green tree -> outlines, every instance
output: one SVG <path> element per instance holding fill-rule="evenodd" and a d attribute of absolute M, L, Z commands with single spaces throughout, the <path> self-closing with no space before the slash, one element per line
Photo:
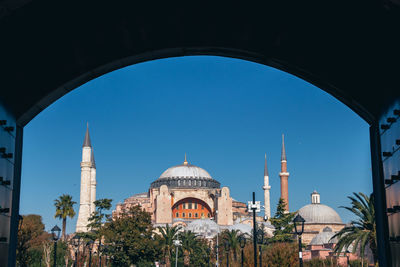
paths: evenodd
<path fill-rule="evenodd" d="M 138 206 L 134 206 L 127 212 L 122 215 L 118 218 L 109 218 L 107 222 L 102 227 L 101 231 L 104 235 L 104 241 L 107 248 L 107 255 L 112 256 L 111 261 L 113 266 L 128 266 L 132 265 L 143 266 L 147 266 L 158 258 L 160 254 L 160 247 L 157 240 L 154 237 L 150 214 L 144 211 Z"/>
<path fill-rule="evenodd" d="M 72 196 L 71 196 L 67 194 L 64 194 L 55 200 L 54 204 L 56 208 L 56 212 L 54 217 L 57 218 L 62 219 L 62 240 L 65 240 L 66 236 L 65 237 L 66 231 L 66 227 L 67 217 L 73 218 L 75 216 L 75 212 L 73 206 L 76 202 L 72 200 Z"/>
<path fill-rule="evenodd" d="M 190 266 L 196 266 L 202 267 L 209 266 L 211 249 L 209 247 L 209 243 L 206 239 L 198 237 L 197 236 L 195 245 L 193 251 L 190 255 Z"/>
<path fill-rule="evenodd" d="M 265 253 L 263 253 L 263 263 L 267 266 L 271 267 L 294 266 L 299 266 L 298 257 L 298 249 L 297 244 L 293 243 L 286 243 L 278 242 L 272 244 L 265 249 Z"/>
<path fill-rule="evenodd" d="M 190 262 L 190 255 L 194 252 L 198 245 L 197 235 L 191 231 L 184 231 L 179 234 L 179 238 L 181 241 L 181 247 L 183 251 L 184 259 L 184 266 L 189 266 Z"/>
<path fill-rule="evenodd" d="M 334 250 L 337 254 L 347 249 L 352 245 L 352 253 L 355 253 L 358 247 L 360 249 L 361 257 L 363 258 L 367 245 L 371 249 L 375 263 L 377 263 L 377 252 L 376 229 L 375 217 L 374 202 L 374 198 L 371 193 L 370 197 L 360 192 L 358 194 L 354 192 L 354 196 L 347 196 L 351 201 L 351 207 L 342 207 L 353 213 L 358 219 L 351 221 L 350 226 L 345 227 L 331 238 L 338 238 L 338 242 Z"/>
<path fill-rule="evenodd" d="M 161 246 L 163 253 L 164 259 L 167 266 L 168 267 L 170 266 L 170 261 L 172 253 L 173 247 L 174 249 L 173 240 L 175 240 L 176 239 L 181 228 L 181 226 L 176 226 L 170 227 L 167 223 L 166 227 L 159 227 L 157 228 L 161 236 Z"/>
<path fill-rule="evenodd" d="M 42 217 L 39 215 L 32 214 L 22 216 L 22 223 L 18 231 L 18 236 L 16 256 L 18 265 L 22 267 L 25 266 L 39 266 L 40 262 L 43 257 L 42 246 L 44 242 L 49 242 L 51 235 L 43 230 L 45 227 L 42 221 Z"/>
<path fill-rule="evenodd" d="M 292 223 L 294 217 L 296 213 L 294 212 L 290 213 L 285 210 L 286 205 L 285 201 L 281 198 L 280 198 L 277 206 L 277 210 L 275 214 L 275 216 L 270 219 L 271 224 L 275 227 L 274 234 L 274 236 L 269 240 L 272 242 L 292 242 L 293 240 L 293 227 L 294 227 Z"/>
<path fill-rule="evenodd" d="M 101 245 L 102 227 L 103 225 L 107 220 L 111 218 L 111 214 L 105 214 L 104 211 L 107 211 L 111 209 L 112 205 L 112 199 L 108 199 L 106 198 L 104 199 L 100 199 L 95 201 L 94 204 L 96 208 L 94 212 L 91 215 L 88 220 L 89 223 L 88 226 L 90 230 L 86 235 L 87 236 L 82 236 L 87 239 L 94 241 L 98 239 L 100 243 L 98 244 Z"/>
<path fill-rule="evenodd" d="M 224 242 L 228 242 L 230 247 L 230 251 L 234 252 L 233 253 L 234 260 L 236 263 L 237 259 L 237 253 L 239 249 L 240 244 L 239 243 L 239 238 L 241 235 L 240 231 L 238 230 L 225 230 L 222 234 L 222 241 Z"/>

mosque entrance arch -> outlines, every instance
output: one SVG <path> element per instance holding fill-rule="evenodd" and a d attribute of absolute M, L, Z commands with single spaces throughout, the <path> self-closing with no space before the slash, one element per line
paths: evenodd
<path fill-rule="evenodd" d="M 192 219 L 211 218 L 213 214 L 212 215 L 212 210 L 206 202 L 200 199 L 196 198 L 184 198 L 175 203 L 172 207 L 172 212 L 173 218 L 188 219 L 188 220 Z"/>

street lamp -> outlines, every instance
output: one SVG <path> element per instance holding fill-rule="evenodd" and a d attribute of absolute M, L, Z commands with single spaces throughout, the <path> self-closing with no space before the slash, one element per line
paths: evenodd
<path fill-rule="evenodd" d="M 92 259 L 92 252 L 94 241 L 91 240 L 87 242 L 86 246 L 88 247 L 89 251 L 89 267 L 91 267 Z"/>
<path fill-rule="evenodd" d="M 261 229 L 260 228 L 257 232 L 257 239 L 259 246 L 259 266 L 262 267 L 262 245 L 264 242 L 264 231 Z"/>
<path fill-rule="evenodd" d="M 302 267 L 303 265 L 302 253 L 302 249 L 301 234 L 302 236 L 304 229 L 304 225 L 305 221 L 298 213 L 297 215 L 293 220 L 295 231 L 296 235 L 298 236 L 299 246 L 299 266 Z"/>
<path fill-rule="evenodd" d="M 81 237 L 79 235 L 75 235 L 72 240 L 72 243 L 75 248 L 75 260 L 74 267 L 77 267 L 78 265 L 78 256 L 80 244 Z"/>
<path fill-rule="evenodd" d="M 173 240 L 173 242 L 176 247 L 176 256 L 175 267 L 179 266 L 178 265 L 178 247 L 182 246 L 181 245 L 181 240 L 177 239 L 175 240 Z"/>
<path fill-rule="evenodd" d="M 348 267 L 350 267 L 350 263 L 349 256 L 350 251 L 347 249 L 346 250 L 347 264 Z"/>
<path fill-rule="evenodd" d="M 246 238 L 242 235 L 240 236 L 239 237 L 239 243 L 241 250 L 241 267 L 245 266 L 244 265 L 244 248 L 246 244 Z"/>
<path fill-rule="evenodd" d="M 205 253 L 206 251 L 206 255 L 207 265 L 209 267 L 210 265 L 210 261 L 211 251 L 210 247 L 207 247 Z"/>
<path fill-rule="evenodd" d="M 57 257 L 56 258 L 57 253 L 56 255 L 57 249 L 57 242 L 60 237 L 60 234 L 61 230 L 56 224 L 51 230 L 52 235 L 54 242 L 54 267 L 56 267 L 56 259 Z"/>
<path fill-rule="evenodd" d="M 227 265 L 225 266 L 229 267 L 229 255 L 230 247 L 230 243 L 226 240 L 224 244 L 224 246 L 226 253 L 226 255 Z"/>

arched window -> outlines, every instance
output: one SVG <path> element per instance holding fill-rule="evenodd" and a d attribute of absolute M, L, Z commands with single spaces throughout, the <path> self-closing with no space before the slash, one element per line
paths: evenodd
<path fill-rule="evenodd" d="M 182 217 L 184 218 L 185 217 L 185 213 L 182 213 Z"/>
<path fill-rule="evenodd" d="M 179 213 L 176 213 L 176 217 L 179 217 Z"/>
<path fill-rule="evenodd" d="M 192 216 L 191 212 L 190 214 L 189 212 L 189 218 L 193 217 Z"/>
<path fill-rule="evenodd" d="M 195 218 L 198 218 L 198 213 L 195 213 Z"/>

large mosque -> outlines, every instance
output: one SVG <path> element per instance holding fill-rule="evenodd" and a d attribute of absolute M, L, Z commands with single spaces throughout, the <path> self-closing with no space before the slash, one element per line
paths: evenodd
<path fill-rule="evenodd" d="M 154 225 L 182 225 L 185 229 L 193 231 L 206 237 L 211 237 L 225 229 L 236 229 L 249 234 L 252 228 L 252 214 L 248 213 L 246 204 L 236 200 L 232 196 L 229 187 L 222 186 L 220 182 L 212 177 L 209 172 L 202 168 L 189 163 L 185 155 L 183 163 L 169 168 L 150 184 L 149 191 L 133 195 L 117 205 L 112 215 L 115 219 L 133 206 L 138 205 L 151 214 L 151 218 Z M 305 229 L 303 239 L 307 245 L 317 240 L 321 240 L 317 235 L 325 235 L 328 228 L 334 233 L 345 227 L 340 217 L 334 209 L 320 203 L 320 196 L 315 190 L 311 195 L 311 202 L 297 211 L 305 220 Z M 87 225 L 89 216 L 94 210 L 94 202 L 96 198 L 96 166 L 88 129 L 87 128 L 82 150 L 81 176 L 80 204 L 76 232 L 83 232 L 88 231 Z M 272 235 L 274 228 L 269 222 L 264 222 L 263 217 L 271 218 L 269 175 L 267 165 L 267 159 L 265 156 L 263 188 L 264 192 L 264 216 L 257 216 L 257 222 L 264 224 L 267 234 Z M 289 199 L 288 182 L 289 176 L 284 138 L 282 136 L 281 169 L 279 174 L 281 198 L 285 200 L 286 205 L 285 209 L 289 212 Z"/>

